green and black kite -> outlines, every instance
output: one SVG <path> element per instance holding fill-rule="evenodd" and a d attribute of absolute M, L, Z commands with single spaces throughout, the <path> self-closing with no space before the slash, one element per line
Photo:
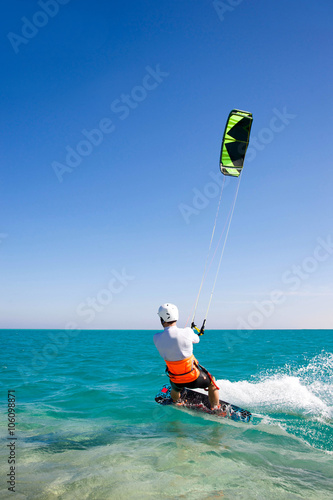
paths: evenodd
<path fill-rule="evenodd" d="M 243 165 L 246 152 L 249 142 L 250 132 L 253 120 L 252 113 L 235 109 L 230 112 L 225 129 L 222 142 L 220 161 L 220 167 L 222 174 L 237 177 L 240 175 Z"/>

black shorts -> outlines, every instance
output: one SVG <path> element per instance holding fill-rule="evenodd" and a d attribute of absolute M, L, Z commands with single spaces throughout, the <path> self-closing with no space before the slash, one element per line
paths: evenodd
<path fill-rule="evenodd" d="M 181 391 L 181 389 L 186 387 L 191 389 L 198 388 L 206 389 L 210 386 L 211 382 L 211 380 L 206 372 L 200 368 L 199 367 L 200 373 L 197 379 L 192 382 L 181 384 L 182 383 L 176 384 L 170 380 L 171 387 L 176 391 Z"/>

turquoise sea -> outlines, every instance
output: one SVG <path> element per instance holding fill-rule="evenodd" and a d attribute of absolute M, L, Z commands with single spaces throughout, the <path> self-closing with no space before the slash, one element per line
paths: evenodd
<path fill-rule="evenodd" d="M 117 500 L 162 499 L 314 499 L 333 499 L 333 330 L 264 331 L 243 332 L 231 331 L 207 331 L 195 349 L 195 355 L 215 376 L 220 384 L 220 398 L 252 411 L 253 419 L 249 424 L 222 419 L 177 408 L 157 406 L 153 397 L 167 380 L 163 363 L 152 342 L 153 331 L 92 331 L 2 330 L 0 334 L 1 402 L 1 428 L 0 499 L 113 499 Z M 10 449 L 15 460 L 15 492 L 8 491 L 7 476 L 10 471 L 8 461 Z M 8 391 L 15 396 L 15 423 L 8 428 Z M 14 436 L 9 436 L 9 429 L 14 429 Z"/>

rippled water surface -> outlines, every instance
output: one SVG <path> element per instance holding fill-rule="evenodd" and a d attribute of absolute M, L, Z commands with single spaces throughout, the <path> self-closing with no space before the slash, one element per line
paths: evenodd
<path fill-rule="evenodd" d="M 152 342 L 153 331 L 84 331 L 70 335 L 64 331 L 28 330 L 2 330 L 0 355 L 2 407 L 1 429 L 0 498 L 55 499 L 205 499 L 333 499 L 333 331 L 257 331 L 242 339 L 233 331 L 208 331 L 195 348 L 196 357 L 218 378 L 221 398 L 251 411 L 254 417 L 248 425 L 172 407 L 162 407 L 155 403 L 154 396 L 167 379 L 164 373 L 164 365 Z M 9 472 L 7 402 L 8 390 L 15 391 L 15 496 L 9 491 L 6 476 Z"/>

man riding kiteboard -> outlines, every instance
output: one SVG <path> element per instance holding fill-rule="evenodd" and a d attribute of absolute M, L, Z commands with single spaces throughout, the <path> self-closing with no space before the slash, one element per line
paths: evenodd
<path fill-rule="evenodd" d="M 178 308 L 174 304 L 167 303 L 160 306 L 158 313 L 164 331 L 154 335 L 153 339 L 156 347 L 162 357 L 165 361 L 167 366 L 166 371 L 170 379 L 171 389 L 171 397 L 174 403 L 178 403 L 180 399 L 180 392 L 182 388 L 187 388 L 192 389 L 199 388 L 208 389 L 208 397 L 212 411 L 220 409 L 219 398 L 219 390 L 215 382 L 215 378 L 203 367 L 198 362 L 193 354 L 193 344 L 200 341 L 199 336 L 194 333 L 192 329 L 188 327 L 183 329 L 176 327 L 179 316 Z"/>

